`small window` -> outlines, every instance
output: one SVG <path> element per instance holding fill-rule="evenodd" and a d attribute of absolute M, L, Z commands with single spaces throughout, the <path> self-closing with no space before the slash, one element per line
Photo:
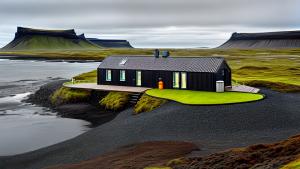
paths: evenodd
<path fill-rule="evenodd" d="M 111 70 L 106 70 L 106 81 L 111 81 Z"/>
<path fill-rule="evenodd" d="M 173 72 L 173 88 L 179 88 L 179 72 Z"/>
<path fill-rule="evenodd" d="M 136 86 L 141 86 L 142 81 L 141 78 L 142 78 L 141 75 L 142 77 L 141 71 L 136 71 Z"/>
<path fill-rule="evenodd" d="M 186 72 L 181 72 L 181 87 L 182 89 L 186 89 L 187 87 L 187 76 Z"/>
<path fill-rule="evenodd" d="M 125 70 L 120 70 L 120 81 L 125 81 L 126 79 L 125 74 Z"/>

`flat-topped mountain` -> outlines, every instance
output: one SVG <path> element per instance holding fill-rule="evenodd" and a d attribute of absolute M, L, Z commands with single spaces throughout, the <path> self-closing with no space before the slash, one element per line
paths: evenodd
<path fill-rule="evenodd" d="M 217 48 L 226 49 L 234 49 L 232 48 L 241 49 L 266 49 L 287 48 L 300 48 L 300 31 L 283 31 L 279 32 L 275 32 L 255 33 L 233 33 L 230 39 L 226 42 Z"/>
<path fill-rule="evenodd" d="M 15 32 L 15 38 L 8 44 L 1 49 L 6 50 L 42 50 L 47 49 L 45 50 L 54 49 L 96 49 L 100 48 L 100 47 L 96 45 L 85 39 L 80 38 L 78 37 L 73 29 L 67 30 L 47 30 L 35 29 L 19 27 L 18 26 L 16 34 Z"/>
<path fill-rule="evenodd" d="M 89 38 L 85 38 L 84 34 L 80 35 L 77 35 L 74 29 L 64 30 L 54 30 L 34 29 L 30 28 L 18 27 L 13 40 L 8 44 L 1 49 L 4 50 L 13 50 L 11 51 L 18 50 L 72 50 L 74 49 L 79 50 L 83 49 L 83 50 L 107 48 L 133 48 L 127 40 L 117 40 Z"/>
<path fill-rule="evenodd" d="M 130 43 L 126 40 L 120 40 L 102 39 L 92 38 L 88 38 L 86 39 L 93 43 L 103 47 L 110 48 L 133 48 Z"/>

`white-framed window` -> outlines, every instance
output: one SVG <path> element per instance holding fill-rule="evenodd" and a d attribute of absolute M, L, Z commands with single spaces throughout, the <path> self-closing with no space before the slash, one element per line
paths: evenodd
<path fill-rule="evenodd" d="M 141 78 L 142 74 L 141 71 L 136 71 L 136 86 L 141 86 L 142 80 L 141 81 L 142 76 Z"/>
<path fill-rule="evenodd" d="M 111 81 L 112 77 L 111 70 L 108 70 L 107 68 L 106 73 L 106 81 Z"/>
<path fill-rule="evenodd" d="M 179 76 L 179 72 L 173 72 L 173 88 L 179 88 L 179 81 L 180 83 Z"/>
<path fill-rule="evenodd" d="M 186 89 L 187 87 L 187 73 L 185 72 L 181 72 L 181 87 L 182 89 Z"/>
<path fill-rule="evenodd" d="M 120 81 L 125 81 L 126 79 L 126 77 L 125 70 L 120 70 Z"/>

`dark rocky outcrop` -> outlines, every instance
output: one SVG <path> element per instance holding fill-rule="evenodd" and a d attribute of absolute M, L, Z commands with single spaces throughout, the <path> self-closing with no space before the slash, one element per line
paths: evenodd
<path fill-rule="evenodd" d="M 56 81 L 50 82 L 40 87 L 40 89 L 35 92 L 36 93 L 30 95 L 28 99 L 25 101 L 27 102 L 43 106 L 48 107 L 52 107 L 51 101 L 50 99 L 51 93 L 52 95 L 55 91 L 61 87 L 63 83 L 67 81 L 68 80 L 58 80 Z"/>
<path fill-rule="evenodd" d="M 234 49 L 232 48 L 241 49 L 266 49 L 287 48 L 300 48 L 300 31 L 284 31 L 280 32 L 276 32 L 256 33 L 233 33 L 230 39 L 226 42 L 217 48 L 224 49 Z"/>
<path fill-rule="evenodd" d="M 50 30 L 36 29 L 20 27 L 17 27 L 17 32 L 15 34 L 15 39 L 19 38 L 23 36 L 30 35 L 37 35 L 52 36 L 68 38 L 75 39 L 79 39 L 79 38 L 76 34 L 74 29 L 64 30 Z"/>
<path fill-rule="evenodd" d="M 89 100 L 84 102 L 69 103 L 57 105 L 51 104 L 51 95 L 62 86 L 63 83 L 68 80 L 56 80 L 58 81 L 53 81 L 46 84 L 40 87 L 34 94 L 30 95 L 28 99 L 24 101 L 30 103 L 50 108 L 57 112 L 57 115 L 61 117 L 79 119 L 85 120 L 91 122 L 91 127 L 94 127 L 103 124 L 112 120 L 120 112 L 116 111 L 111 111 L 103 109 L 105 108 L 100 107 L 98 101 L 105 96 L 108 92 L 102 92 L 92 91 Z"/>

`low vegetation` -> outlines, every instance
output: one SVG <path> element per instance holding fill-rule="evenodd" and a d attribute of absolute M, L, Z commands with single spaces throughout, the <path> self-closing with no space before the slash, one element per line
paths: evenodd
<path fill-rule="evenodd" d="M 64 164 L 52 166 L 47 167 L 47 169 L 171 169 L 171 167 L 162 167 L 162 165 L 172 159 L 182 157 L 194 151 L 200 149 L 194 144 L 189 142 L 171 141 L 148 141 L 129 145 L 118 148 L 113 151 L 105 153 L 99 156 L 91 158 L 85 161 L 79 161 L 75 163 L 71 164 Z"/>
<path fill-rule="evenodd" d="M 110 55 L 122 55 L 126 54 L 131 55 L 148 55 L 153 53 L 153 49 L 119 48 L 113 48 L 107 49 L 103 48 L 101 49 L 97 49 L 93 50 L 89 49 L 80 50 L 76 49 L 69 50 L 67 49 L 58 49 L 36 50 L 18 50 L 14 51 L 0 50 L 0 55 L 24 56 L 31 57 L 41 57 L 51 59 L 64 59 L 93 60 L 100 60 Z M 226 58 L 232 57 L 260 57 L 265 58 L 263 57 L 292 56 L 300 56 L 300 49 L 253 49 L 249 50 L 243 49 L 160 49 L 163 50 L 169 50 L 173 56 L 222 56 Z"/>
<path fill-rule="evenodd" d="M 254 80 L 252 81 L 245 81 L 244 84 L 255 87 L 264 87 L 269 88 L 276 91 L 285 92 L 300 92 L 300 86 L 298 85 L 290 84 L 279 82 L 273 82 L 261 80 Z"/>
<path fill-rule="evenodd" d="M 77 49 L 71 50 L 67 49 L 61 50 L 63 49 L 43 50 L 19 50 L 15 51 L 7 50 L 0 50 L 0 56 L 17 56 L 21 58 L 32 59 L 36 58 L 55 59 L 76 60 L 97 60 L 101 61 L 102 60 L 106 57 L 112 55 L 125 55 L 123 54 L 132 55 L 151 55 L 153 50 L 151 49 L 139 49 L 117 48 L 104 48 L 102 49 Z"/>
<path fill-rule="evenodd" d="M 147 112 L 151 111 L 165 103 L 166 101 L 165 99 L 155 98 L 150 96 L 146 94 L 143 94 L 142 96 L 137 103 L 134 108 L 134 114 L 138 114 L 143 112 Z"/>
<path fill-rule="evenodd" d="M 89 72 L 83 73 L 72 78 L 74 79 L 76 83 L 96 83 L 97 81 L 97 70 L 94 70 Z"/>
<path fill-rule="evenodd" d="M 286 140 L 270 144 L 258 144 L 243 148 L 236 148 L 229 150 L 217 153 L 212 154 L 207 156 L 186 158 L 184 163 L 175 164 L 168 166 L 174 169 L 206 168 L 221 168 L 225 169 L 242 168 L 270 168 L 293 169 L 298 169 L 300 166 L 299 158 L 300 152 L 300 135 L 296 135 Z"/>
<path fill-rule="evenodd" d="M 152 90 L 147 90 L 146 93 L 147 94 L 151 96 L 175 101 L 185 104 L 198 105 L 207 105 L 222 104 L 239 103 L 253 101 L 263 99 L 263 95 L 259 94 L 248 93 L 234 92 L 227 92 L 221 93 L 202 91 L 181 90 L 171 89 L 166 89 L 162 90 L 156 89 L 150 89 Z"/>
<path fill-rule="evenodd" d="M 57 90 L 50 96 L 51 98 L 51 103 L 54 105 L 59 105 L 69 103 L 74 103 L 87 101 L 90 98 L 91 92 L 86 90 L 76 89 L 72 89 L 64 87 L 62 87 Z"/>
<path fill-rule="evenodd" d="M 109 110 L 113 110 L 115 111 L 123 109 L 128 104 L 129 98 L 129 93 L 125 92 L 108 92 L 110 93 L 106 96 L 101 100 L 100 100 L 99 104 Z"/>
<path fill-rule="evenodd" d="M 260 82 L 259 86 L 272 87 L 272 89 L 284 92 L 297 92 L 300 85 L 300 49 L 291 49 L 269 50 L 237 50 L 233 49 L 229 50 L 213 49 L 168 49 L 171 53 L 171 57 L 182 56 L 188 57 L 195 56 L 220 56 L 225 58 L 228 62 L 232 70 L 232 76 L 235 81 L 241 84 L 254 84 L 253 81 Z M 14 51 L 8 51 L 0 50 L 0 55 L 9 55 L 27 58 L 34 58 L 63 59 L 88 60 L 101 60 L 110 55 L 152 55 L 153 49 L 98 49 L 96 50 L 36 50 Z M 94 75 L 96 79 L 96 71 Z"/>

